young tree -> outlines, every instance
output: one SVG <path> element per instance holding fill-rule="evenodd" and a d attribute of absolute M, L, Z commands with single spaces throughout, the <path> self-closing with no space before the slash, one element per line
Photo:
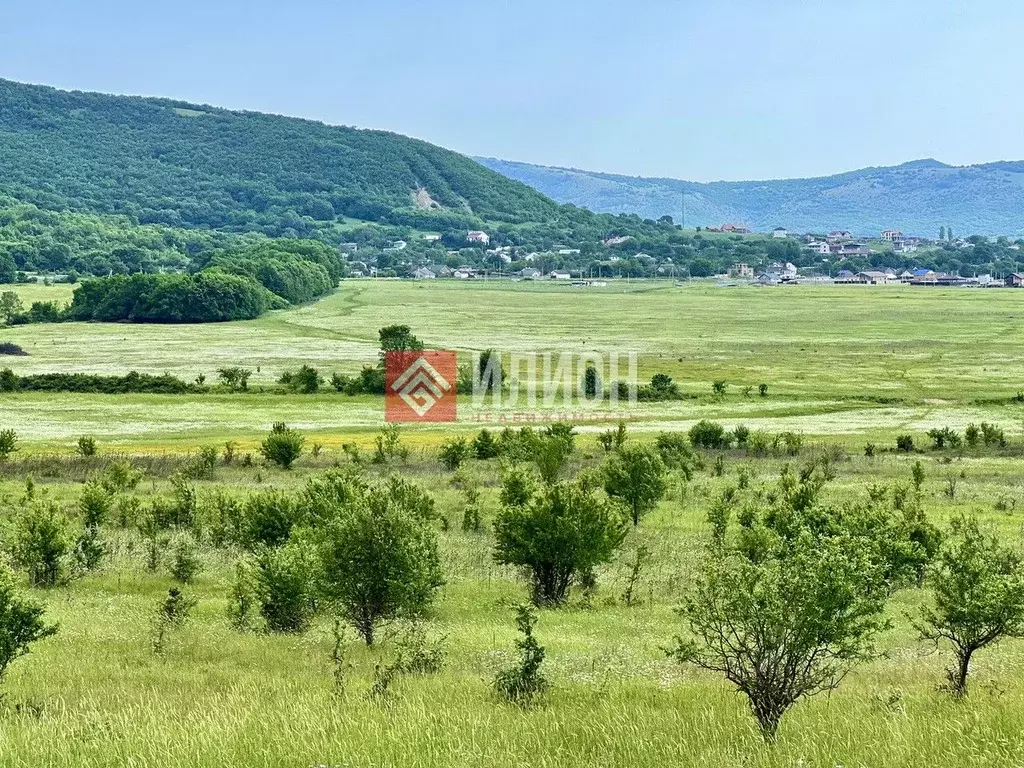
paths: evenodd
<path fill-rule="evenodd" d="M 678 639 L 672 654 L 675 658 L 724 675 L 746 697 L 766 741 L 773 741 L 783 714 L 802 698 L 835 689 L 854 663 L 873 657 L 873 641 L 885 625 L 882 616 L 886 591 L 866 538 L 838 535 L 822 539 L 804 528 L 785 537 L 758 522 L 748 522 L 741 528 L 739 544 L 728 541 L 723 529 L 713 538 L 681 611 L 691 637 Z"/>
<path fill-rule="evenodd" d="M 558 605 L 565 601 L 574 582 L 591 573 L 595 567 L 610 560 L 625 538 L 627 527 L 620 513 L 613 505 L 576 485 L 556 484 L 520 503 L 503 505 L 494 523 L 495 543 L 494 557 L 497 563 L 526 567 L 531 573 L 533 601 L 537 606 Z"/>
<path fill-rule="evenodd" d="M 15 563 L 27 571 L 30 585 L 40 587 L 53 587 L 62 582 L 67 574 L 68 557 L 72 548 L 72 539 L 68 518 L 60 507 L 51 502 L 34 504 L 24 509 L 15 522 L 13 552 Z"/>
<path fill-rule="evenodd" d="M 435 534 L 428 522 L 402 501 L 402 497 L 381 488 L 366 489 L 352 486 L 353 497 L 336 509 L 334 519 L 325 526 L 321 547 L 322 579 L 326 596 L 352 625 L 368 645 L 373 644 L 377 627 L 383 621 L 422 614 L 432 601 L 435 591 L 443 584 Z"/>
<path fill-rule="evenodd" d="M 304 437 L 296 431 L 288 428 L 282 421 L 274 424 L 270 433 L 261 446 L 261 452 L 265 458 L 275 463 L 283 469 L 288 470 L 294 462 L 301 454 L 304 441 Z"/>
<path fill-rule="evenodd" d="M 8 458 L 10 454 L 18 450 L 17 445 L 17 433 L 12 429 L 0 430 L 0 461 L 4 461 Z"/>
<path fill-rule="evenodd" d="M 24 306 L 20 298 L 16 292 L 12 291 L 5 291 L 0 294 L 0 318 L 2 318 L 4 324 L 8 324 L 14 316 L 18 315 L 24 312 Z"/>
<path fill-rule="evenodd" d="M 620 499 L 630 508 L 633 525 L 637 526 L 642 515 L 654 509 L 666 490 L 666 468 L 657 451 L 645 445 L 635 443 L 625 445 L 609 458 L 604 467 L 605 489 L 609 496 Z"/>
<path fill-rule="evenodd" d="M 555 484 L 573 451 L 573 442 L 561 434 L 538 436 L 534 442 L 534 450 L 533 457 L 537 468 L 543 480 L 549 484 Z"/>
<path fill-rule="evenodd" d="M 43 620 L 44 608 L 19 596 L 16 590 L 14 573 L 5 565 L 0 565 L 0 681 L 2 681 L 8 667 L 13 661 L 29 652 L 30 645 L 36 641 L 54 635 L 59 628 L 55 625 L 46 624 Z"/>
<path fill-rule="evenodd" d="M 951 521 L 949 534 L 936 562 L 932 576 L 933 605 L 925 608 L 918 628 L 923 638 L 934 642 L 947 641 L 952 645 L 955 663 L 947 672 L 951 691 L 957 697 L 966 696 L 970 661 L 976 652 L 1005 638 L 1024 636 L 1024 566 L 1018 553 L 1002 543 L 994 533 L 985 531 L 974 517 L 958 516 Z"/>

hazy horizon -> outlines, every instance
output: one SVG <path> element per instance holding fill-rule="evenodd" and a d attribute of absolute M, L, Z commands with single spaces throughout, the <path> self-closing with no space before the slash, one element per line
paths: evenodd
<path fill-rule="evenodd" d="M 607 0 L 570 0 L 553 8 L 534 0 L 491 9 L 465 0 L 443 0 L 426 7 L 388 0 L 373 5 L 297 0 L 286 8 L 267 1 L 209 3 L 185 0 L 171 8 L 140 7 L 125 0 L 106 0 L 87 9 L 66 0 L 12 1 L 0 32 L 0 77 L 68 89 L 163 97 L 402 133 L 470 155 L 619 175 L 711 181 L 811 178 L 929 158 L 958 166 L 1024 158 L 1024 103 L 1013 57 L 1024 9 L 1004 0 L 990 0 L 965 8 L 951 2 L 869 0 L 828 7 L 812 2 L 785 2 L 767 8 L 748 0 L 727 0 L 711 8 L 692 2 L 643 2 L 624 8 Z"/>

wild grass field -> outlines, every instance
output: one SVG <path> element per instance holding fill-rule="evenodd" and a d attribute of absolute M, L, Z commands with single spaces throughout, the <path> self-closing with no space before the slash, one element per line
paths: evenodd
<path fill-rule="evenodd" d="M 26 590 L 61 627 L 11 666 L 0 687 L 0 766 L 554 766 L 1018 766 L 1024 764 L 1024 640 L 1008 640 L 977 654 L 970 696 L 959 702 L 940 689 L 950 654 L 918 639 L 912 622 L 927 599 L 927 589 L 902 588 L 890 599 L 879 659 L 856 666 L 836 691 L 800 702 L 786 715 L 775 744 L 764 744 L 744 700 L 721 677 L 672 662 L 664 651 L 685 628 L 676 611 L 693 579 L 713 502 L 738 481 L 771 488 L 786 465 L 794 469 L 828 454 L 835 475 L 822 492 L 829 503 L 864 502 L 873 486 L 908 482 L 915 462 L 925 471 L 920 495 L 929 520 L 943 527 L 955 513 L 971 512 L 1017 547 L 1024 536 L 1023 405 L 1013 398 L 1024 385 L 1024 356 L 1016 344 L 1024 315 L 1017 292 L 838 288 L 757 289 L 641 283 L 583 290 L 566 286 L 351 281 L 324 301 L 250 322 L 208 326 L 40 325 L 3 329 L 31 354 L 2 361 L 18 372 L 169 372 L 189 380 L 228 364 L 260 369 L 250 394 L 88 395 L 25 393 L 0 395 L 0 427 L 17 431 L 20 449 L 0 464 L 0 543 L 9 548 L 26 495 L 61 505 L 77 532 L 84 481 L 101 477 L 113 461 L 128 461 L 145 474 L 134 489 L 117 491 L 101 537 L 109 550 L 101 567 L 57 588 Z M 474 421 L 401 430 L 409 458 L 365 467 L 369 477 L 395 474 L 423 485 L 448 524 L 436 528 L 445 583 L 424 623 L 433 637 L 443 637 L 444 665 L 436 674 L 399 674 L 385 696 L 369 696 L 380 670 L 395 658 L 404 624 L 394 625 L 371 650 L 346 632 L 342 687 L 335 684 L 333 617 L 326 609 L 302 635 L 237 630 L 227 616 L 240 548 L 216 542 L 198 525 L 200 573 L 185 589 L 199 600 L 190 621 L 170 633 L 163 654 L 152 651 L 155 606 L 176 583 L 169 572 L 175 530 L 162 531 L 158 568 L 147 568 L 148 540 L 132 519 L 118 520 L 122 499 L 135 496 L 141 509 L 176 492 L 170 481 L 205 447 L 218 451 L 212 476 L 189 480 L 199 510 L 215 507 L 222 495 L 241 497 L 273 489 L 291 493 L 334 467 L 353 464 L 342 444 L 356 444 L 368 458 L 383 422 L 378 398 L 262 392 L 286 368 L 307 364 L 347 374 L 376 359 L 379 327 L 406 322 L 427 345 L 462 350 L 637 349 L 643 378 L 667 372 L 695 399 L 639 405 L 628 417 L 629 441 L 649 443 L 657 432 L 686 430 L 700 418 L 804 436 L 795 455 L 757 455 L 741 448 L 704 451 L 703 466 L 689 479 L 674 471 L 658 507 L 629 532 L 617 557 L 597 570 L 593 592 L 574 591 L 566 607 L 539 610 L 536 631 L 552 691 L 535 707 L 524 708 L 498 700 L 490 683 L 515 656 L 514 606 L 530 597 L 519 572 L 492 559 L 502 462 L 470 460 L 458 478 L 437 462 L 440 442 L 481 429 Z M 1008 445 L 936 451 L 928 447 L 927 429 L 984 422 L 1003 427 Z M 258 445 L 274 421 L 284 421 L 306 435 L 305 451 L 289 472 L 261 460 Z M 580 425 L 566 478 L 598 471 L 607 458 L 596 437 L 607 424 Z M 481 530 L 461 528 L 467 482 L 480 489 Z M 641 546 L 653 553 L 626 606 L 631 564 Z M 96 437 L 97 456 L 77 456 L 74 445 L 81 434 Z M 912 433 L 916 452 L 896 452 L 895 435 Z M 710 393 L 717 378 L 730 383 L 724 398 Z M 234 441 L 232 462 L 224 461 L 225 442 Z"/>

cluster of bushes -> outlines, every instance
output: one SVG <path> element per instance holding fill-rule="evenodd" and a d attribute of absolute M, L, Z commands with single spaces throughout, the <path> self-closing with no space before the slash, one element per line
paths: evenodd
<path fill-rule="evenodd" d="M 135 393 L 174 394 L 194 393 L 206 391 L 202 385 L 187 382 L 167 374 L 155 375 L 133 372 L 121 376 L 78 373 L 54 373 L 17 375 L 10 369 L 2 369 L 0 373 L 0 392 L 35 391 L 114 394 Z"/>
<path fill-rule="evenodd" d="M 278 296 L 292 304 L 309 302 L 332 292 L 345 272 L 345 266 L 336 250 L 316 241 L 304 240 L 272 240 L 249 246 L 239 247 L 214 253 L 205 264 L 207 268 L 216 268 L 232 274 L 247 276 Z"/>

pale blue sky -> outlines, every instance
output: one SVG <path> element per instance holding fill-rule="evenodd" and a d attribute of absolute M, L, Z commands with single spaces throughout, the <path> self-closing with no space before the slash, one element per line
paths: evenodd
<path fill-rule="evenodd" d="M 1024 5 L 1017 0 L 875 0 L 820 2 L 731 0 L 610 2 L 606 0 L 430 0 L 345 0 L 129 2 L 125 0 L 0 0 L 0 77 L 77 89 L 162 96 L 398 131 L 469 154 L 637 175 L 673 176 L 695 180 L 768 178 L 817 175 L 932 156 L 955 165 L 1024 157 Z"/>

